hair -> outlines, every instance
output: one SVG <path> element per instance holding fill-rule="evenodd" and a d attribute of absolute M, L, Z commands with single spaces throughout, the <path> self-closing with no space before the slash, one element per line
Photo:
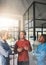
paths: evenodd
<path fill-rule="evenodd" d="M 45 40 L 46 43 L 46 34 L 41 34 L 41 37 L 42 35 Z"/>
<path fill-rule="evenodd" d="M 0 32 L 0 37 L 2 38 L 8 31 L 4 30 Z"/>
<path fill-rule="evenodd" d="M 23 34 L 26 35 L 26 32 L 24 31 L 19 31 L 21 32 L 25 33 Z"/>
<path fill-rule="evenodd" d="M 25 36 L 26 34 L 26 32 L 24 31 L 20 31 L 18 35 L 18 40 L 20 40 L 20 32 L 23 32 Z"/>

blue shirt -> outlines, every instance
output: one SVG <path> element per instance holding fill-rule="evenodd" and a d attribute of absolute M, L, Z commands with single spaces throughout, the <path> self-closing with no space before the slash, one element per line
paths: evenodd
<path fill-rule="evenodd" d="M 37 60 L 37 65 L 46 65 L 46 43 L 42 43 L 44 44 L 39 44 L 37 48 L 34 52 L 35 55 Z"/>
<path fill-rule="evenodd" d="M 1 41 L 0 42 L 0 65 L 8 65 L 9 61 L 9 56 L 12 52 L 7 42 Z"/>

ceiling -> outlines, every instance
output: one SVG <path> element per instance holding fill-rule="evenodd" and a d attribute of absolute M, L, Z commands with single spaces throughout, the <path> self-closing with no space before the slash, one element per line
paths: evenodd
<path fill-rule="evenodd" d="M 17 15 L 23 15 L 24 13 L 28 8 L 34 0 L 0 0 L 0 13 L 4 13 L 2 14 L 6 13 L 8 14 L 11 13 Z M 38 0 L 36 1 L 41 1 L 46 2 L 46 0 Z"/>
<path fill-rule="evenodd" d="M 35 26 L 38 27 L 42 27 L 42 24 L 45 29 L 46 27 L 46 5 L 37 3 L 35 7 L 35 18 L 36 18 L 35 22 Z M 39 6 L 40 6 L 40 7 L 39 8 Z"/>
<path fill-rule="evenodd" d="M 23 15 L 25 11 L 26 11 L 29 6 L 31 2 L 31 0 L 0 0 L 0 9 L 1 13 L 11 13 L 17 15 Z"/>
<path fill-rule="evenodd" d="M 39 1 L 39 2 L 43 2 L 46 3 L 46 0 L 0 0 L 0 15 L 5 15 L 5 16 L 12 16 L 12 17 L 16 17 L 12 15 L 16 15 L 17 18 L 19 18 L 20 16 L 23 16 L 24 13 L 25 13 L 26 10 L 28 9 L 28 7 L 30 6 L 33 1 Z M 36 13 L 36 18 L 40 19 L 41 18 L 41 19 L 44 19 L 45 18 L 46 19 L 46 6 L 45 7 L 40 5 L 39 4 L 36 6 L 36 12 L 35 13 Z M 42 25 L 43 23 L 46 23 L 46 21 L 43 21 L 41 20 L 41 21 L 40 20 L 36 20 L 36 24 L 35 25 L 36 25 L 36 27 L 42 27 Z M 43 26 L 46 27 L 46 25 Z M 39 21 L 39 24 L 38 24 Z M 39 6 L 40 6 L 40 7 Z M 30 15 L 31 15 L 31 14 Z M 42 21 L 42 22 L 41 21 Z"/>

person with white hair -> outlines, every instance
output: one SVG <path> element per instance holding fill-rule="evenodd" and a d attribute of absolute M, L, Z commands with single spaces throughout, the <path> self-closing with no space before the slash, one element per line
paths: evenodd
<path fill-rule="evenodd" d="M 5 32 L 1 32 L 0 37 L 1 37 L 0 42 L 0 65 L 9 65 L 9 56 L 12 52 L 7 42 L 6 41 L 7 37 L 8 39 L 8 32 L 4 31 Z"/>

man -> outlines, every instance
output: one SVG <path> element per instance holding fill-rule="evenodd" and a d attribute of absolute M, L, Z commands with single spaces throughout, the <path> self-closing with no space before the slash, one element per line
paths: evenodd
<path fill-rule="evenodd" d="M 21 31 L 20 34 L 20 38 L 16 43 L 14 48 L 15 54 L 17 51 L 18 55 L 18 65 L 29 65 L 29 60 L 28 51 L 31 51 L 32 50 L 31 45 L 29 41 L 25 39 L 26 33 L 25 31 Z"/>
<path fill-rule="evenodd" d="M 0 65 L 9 65 L 9 56 L 12 52 L 7 42 L 6 41 L 8 37 L 8 33 L 5 31 L 3 32 L 1 32 L 1 36 L 0 43 Z"/>
<path fill-rule="evenodd" d="M 34 52 L 34 54 L 36 57 L 37 61 L 37 65 L 46 65 L 46 34 L 42 34 L 39 38 L 38 40 L 40 43 Z"/>

